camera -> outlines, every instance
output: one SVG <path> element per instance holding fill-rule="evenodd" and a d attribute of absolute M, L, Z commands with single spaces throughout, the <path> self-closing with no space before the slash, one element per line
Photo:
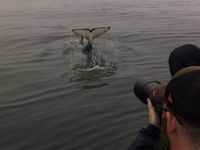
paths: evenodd
<path fill-rule="evenodd" d="M 152 104 L 158 113 L 161 113 L 160 108 L 162 108 L 162 101 L 161 97 L 160 97 L 154 93 L 154 89 L 162 83 L 160 82 L 155 80 L 149 79 L 140 79 L 138 80 L 137 80 L 134 86 L 134 92 L 137 98 L 143 102 L 145 104 L 147 104 L 147 98 L 150 98 L 152 103 Z"/>

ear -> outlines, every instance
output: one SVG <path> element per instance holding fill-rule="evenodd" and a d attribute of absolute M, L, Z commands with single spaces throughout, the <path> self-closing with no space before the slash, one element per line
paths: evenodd
<path fill-rule="evenodd" d="M 176 120 L 175 116 L 170 112 L 166 112 L 167 124 L 167 131 L 168 135 L 172 134 L 176 131 L 177 127 Z"/>

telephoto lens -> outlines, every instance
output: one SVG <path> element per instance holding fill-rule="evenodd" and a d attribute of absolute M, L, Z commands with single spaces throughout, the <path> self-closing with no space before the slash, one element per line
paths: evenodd
<path fill-rule="evenodd" d="M 141 80 L 137 80 L 134 86 L 134 90 L 136 97 L 140 99 L 144 104 L 147 104 L 147 98 L 150 98 L 153 106 L 158 114 L 161 120 L 162 111 L 163 99 L 165 97 L 163 97 L 165 90 L 160 90 L 160 87 L 164 86 L 164 84 L 162 84 L 158 81 L 153 80 L 149 79 L 139 79 Z"/>
<path fill-rule="evenodd" d="M 149 99 L 153 100 L 153 91 L 157 86 L 161 84 L 159 81 L 155 81 L 150 79 L 141 79 L 137 80 L 134 86 L 134 92 L 137 98 L 138 98 L 145 104 L 147 104 L 147 98 L 151 98 Z"/>

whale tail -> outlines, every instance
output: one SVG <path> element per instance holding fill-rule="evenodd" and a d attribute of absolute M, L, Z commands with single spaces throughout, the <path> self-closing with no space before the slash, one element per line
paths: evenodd
<path fill-rule="evenodd" d="M 92 30 L 88 29 L 72 29 L 73 32 L 78 35 L 82 37 L 83 38 L 89 39 L 88 40 L 89 44 L 93 45 L 92 44 L 94 39 L 101 35 L 102 34 L 108 31 L 111 27 L 100 27 L 98 28 L 93 28 Z"/>

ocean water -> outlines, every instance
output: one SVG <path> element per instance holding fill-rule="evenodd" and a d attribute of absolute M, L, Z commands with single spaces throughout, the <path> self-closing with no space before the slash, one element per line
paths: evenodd
<path fill-rule="evenodd" d="M 200 1 L 192 0 L 111 0 L 86 0 L 82 1 L 74 0 L 7 0 L 0 0 L 0 133 L 1 137 L 0 144 L 0 150 L 103 150 L 125 150 L 132 143 L 139 129 L 145 126 L 148 122 L 146 106 L 135 97 L 133 90 L 134 83 L 141 77 L 150 77 L 165 83 L 170 77 L 168 66 L 168 56 L 173 49 L 181 45 L 189 43 L 199 46 L 200 32 Z M 87 70 L 83 69 L 87 59 L 81 50 L 80 38 L 71 31 L 75 28 L 91 28 L 109 26 L 111 30 L 95 39 L 93 46 L 98 55 L 105 59 L 106 65 L 101 69 Z"/>

